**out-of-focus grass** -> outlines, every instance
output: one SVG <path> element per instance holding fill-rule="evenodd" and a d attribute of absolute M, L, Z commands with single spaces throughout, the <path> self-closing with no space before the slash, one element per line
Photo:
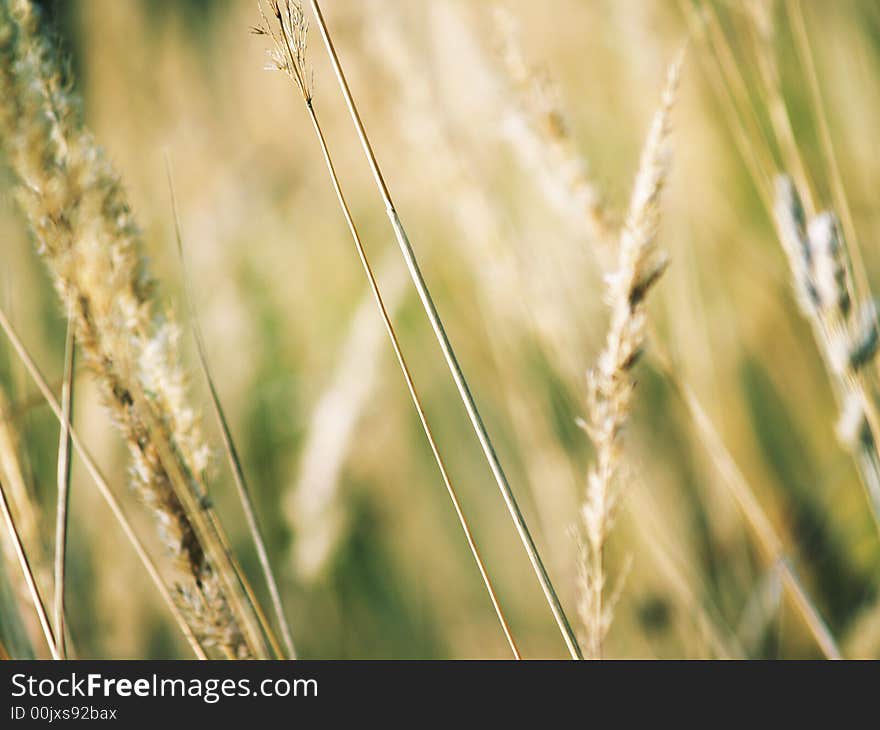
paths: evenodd
<path fill-rule="evenodd" d="M 312 410 L 330 381 L 352 318 L 367 290 L 297 99 L 278 75 L 262 71 L 264 45 L 246 31 L 256 20 L 252 2 L 43 2 L 52 24 L 70 55 L 87 122 L 120 171 L 142 226 L 163 303 L 184 313 L 162 153 L 171 155 L 191 273 L 213 370 L 243 458 L 299 649 L 304 657 L 503 657 L 507 651 L 388 348 L 382 347 L 378 377 L 345 456 L 333 497 L 343 517 L 337 542 L 314 579 L 297 574 L 289 496 L 296 486 Z M 585 410 L 583 374 L 596 358 L 606 328 L 600 274 L 587 239 L 545 201 L 533 175 L 512 155 L 501 131 L 516 102 L 507 89 L 488 4 L 369 2 L 328 4 L 327 12 L 369 129 L 447 326 L 564 602 L 574 616 L 577 550 L 571 534 L 593 450 L 574 420 Z M 686 380 L 696 389 L 765 509 L 794 552 L 790 556 L 837 638 L 874 651 L 852 636 L 875 610 L 878 539 L 853 466 L 834 436 L 835 408 L 816 348 L 791 296 L 786 263 L 705 73 L 706 51 L 692 42 L 675 119 L 673 171 L 660 238 L 673 260 L 649 314 Z M 816 656 L 816 649 L 784 600 L 755 619 L 761 585 L 773 580 L 678 402 L 649 357 L 642 365 L 625 451 L 631 482 L 608 556 L 612 576 L 630 555 L 634 562 L 606 648 L 610 656 L 705 656 L 714 654 L 680 592 L 656 565 L 658 542 L 678 563 L 698 606 L 724 634 L 741 638 L 761 624 L 744 649 L 752 656 Z M 625 205 L 642 140 L 670 59 L 688 32 L 677 3 L 555 0 L 540 5 L 517 0 L 508 5 L 524 27 L 524 53 L 557 81 L 573 137 L 614 211 Z M 563 657 L 563 650 L 414 296 L 408 296 L 393 314 L 444 454 L 525 655 Z M 68 607 L 75 646 L 80 656 L 182 656 L 186 651 L 80 468 L 74 478 Z M 880 13 L 867 2 L 804 4 L 847 191 L 863 243 L 879 233 L 875 185 L 880 163 L 873 133 L 880 121 Z M 2 178 L 0 295 L 51 380 L 60 378 L 65 324 L 11 197 L 7 174 Z M 316 97 L 366 245 L 376 260 L 393 242 L 321 49 L 313 38 Z M 485 193 L 525 288 L 494 287 L 463 253 L 487 242 L 467 239 L 453 222 L 455 192 L 444 185 L 444 153 L 460 161 L 472 185 Z M 823 204 L 831 202 L 811 105 L 780 7 L 774 44 L 795 131 Z M 45 407 L 31 404 L 15 413 L 29 480 L 44 510 L 47 545 L 53 513 L 56 423 Z M 418 65 L 410 71 L 429 92 L 431 121 L 445 129 L 446 150 L 422 150 L 424 111 L 413 104 L 373 29 L 389 22 Z M 120 490 L 126 481 L 124 452 L 82 374 L 77 424 Z M 246 571 L 256 579 L 259 569 L 225 474 L 214 497 Z M 719 4 L 747 77 L 753 82 L 751 19 L 736 3 Z M 29 402 L 34 393 L 6 346 L 0 347 L 0 383 L 17 405 Z M 873 246 L 862 248 L 872 282 L 880 276 Z M 195 398 L 210 412 L 191 356 Z M 645 529 L 646 509 L 657 527 Z"/>

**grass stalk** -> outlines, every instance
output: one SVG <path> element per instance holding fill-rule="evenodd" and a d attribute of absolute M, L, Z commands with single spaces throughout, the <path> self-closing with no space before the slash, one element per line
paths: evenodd
<path fill-rule="evenodd" d="M 166 159 L 166 163 L 177 249 L 183 273 L 185 295 L 190 323 L 196 344 L 199 363 L 209 389 L 212 410 L 220 430 L 224 448 L 234 480 L 236 490 L 258 557 L 269 592 L 274 611 L 285 646 L 287 659 L 295 659 L 297 655 L 289 624 L 285 615 L 278 585 L 268 554 L 263 536 L 258 522 L 240 458 L 207 361 L 206 347 L 197 315 L 191 282 L 187 269 L 176 199 L 171 171 L 170 160 Z"/>
<path fill-rule="evenodd" d="M 313 104 L 310 79 L 305 62 L 305 40 L 306 26 L 300 7 L 288 0 L 284 10 L 274 1 L 269 4 L 278 23 L 280 36 L 273 30 L 267 18 L 263 17 L 264 25 L 254 31 L 271 37 L 276 45 L 275 63 L 291 77 L 301 93 L 327 169 L 336 198 L 357 251 L 361 263 L 416 411 L 470 549 L 510 649 L 516 659 L 522 658 L 480 553 L 434 436 L 373 271 L 342 189 L 329 148 Z"/>
<path fill-rule="evenodd" d="M 78 101 L 63 73 L 58 51 L 41 33 L 38 9 L 28 0 L 15 0 L 0 5 L 0 86 L 7 102 L 0 109 L 3 144 L 16 177 L 18 198 L 60 298 L 75 321 L 78 347 L 101 387 L 105 402 L 131 454 L 133 488 L 153 513 L 155 525 L 176 571 L 174 596 L 205 645 L 240 658 L 265 656 L 265 650 L 252 616 L 234 585 L 233 567 L 215 527 L 216 519 L 205 499 L 210 450 L 202 436 L 198 416 L 187 401 L 186 380 L 177 350 L 178 328 L 156 311 L 153 283 L 141 252 L 141 237 L 119 178 L 81 121 Z"/>
<path fill-rule="evenodd" d="M 874 387 L 864 370 L 875 362 L 880 334 L 877 324 L 876 307 L 872 301 L 863 302 L 853 297 L 854 286 L 848 265 L 847 244 L 832 213 L 826 212 L 807 218 L 800 193 L 789 177 L 782 175 L 777 182 L 776 226 L 779 239 L 788 258 L 794 287 L 801 310 L 813 329 L 815 340 L 836 396 L 841 413 L 837 436 L 854 456 L 877 526 L 880 531 L 880 452 L 878 446 L 880 427 Z"/>
<path fill-rule="evenodd" d="M 679 5 L 688 25 L 690 33 L 706 53 L 698 54 L 704 67 L 705 77 L 712 85 L 715 96 L 721 104 L 740 154 L 766 210 L 772 210 L 772 178 L 770 172 L 773 166 L 772 158 L 769 154 L 769 144 L 744 82 L 721 29 L 707 20 L 708 13 L 700 5 L 694 6 L 695 0 L 679 0 Z M 751 140 L 759 140 L 762 144 L 753 144 Z"/>
<path fill-rule="evenodd" d="M 841 654 L 833 635 L 786 557 L 782 541 L 757 499 L 750 485 L 738 467 L 692 388 L 682 380 L 649 321 L 648 326 L 653 343 L 652 358 L 684 406 L 702 445 L 740 511 L 760 553 L 768 566 L 778 565 L 784 587 L 791 601 L 823 655 L 831 659 L 841 658 Z M 697 55 L 706 66 L 706 77 L 712 83 L 715 94 L 728 117 L 735 141 L 759 194 L 767 210 L 772 210 L 771 176 L 773 164 L 768 141 L 760 129 L 760 124 L 735 61 L 716 19 L 707 17 L 707 12 L 697 10 L 692 0 L 680 0 L 679 4 L 693 37 L 709 52 Z M 764 143 L 757 150 L 749 139 L 758 139 Z"/>
<path fill-rule="evenodd" d="M 670 65 L 660 107 L 655 114 L 644 147 L 625 224 L 621 232 L 615 269 L 607 275 L 607 298 L 611 312 L 605 344 L 588 378 L 588 419 L 584 425 L 596 448 L 595 462 L 589 473 L 585 499 L 581 508 L 583 548 L 580 611 L 586 633 L 586 655 L 601 659 L 604 639 L 612 621 L 615 598 L 622 583 L 606 598 L 607 578 L 604 563 L 606 547 L 622 491 L 621 435 L 630 417 L 635 381 L 632 370 L 644 348 L 647 314 L 645 306 L 647 297 L 664 272 L 668 262 L 668 256 L 659 249 L 656 239 L 660 220 L 660 197 L 668 175 L 670 117 L 676 94 L 683 58 L 683 50 Z"/>
<path fill-rule="evenodd" d="M 842 659 L 840 650 L 829 628 L 787 558 L 783 543 L 759 502 L 751 487 L 724 443 L 714 424 L 693 389 L 678 376 L 667 353 L 661 349 L 655 348 L 654 359 L 673 391 L 681 400 L 712 463 L 718 471 L 723 483 L 739 508 L 755 540 L 759 551 L 768 565 L 779 565 L 783 584 L 799 615 L 825 657 L 829 659 Z"/>
<path fill-rule="evenodd" d="M 845 240 L 849 243 L 846 250 L 854 280 L 853 285 L 857 296 L 863 296 L 870 288 L 852 211 L 831 134 L 826 107 L 820 84 L 801 0 L 785 0 L 785 6 L 795 41 L 795 45 L 798 56 L 805 71 L 812 104 L 818 127 L 822 152 L 826 167 L 830 171 L 829 180 L 834 208 L 839 214 Z M 877 373 L 880 373 L 880 360 L 876 360 Z"/>
<path fill-rule="evenodd" d="M 54 603 L 53 608 L 54 630 L 62 659 L 67 657 L 67 646 L 65 634 L 65 589 L 68 521 L 68 510 L 70 497 L 72 456 L 69 424 L 73 421 L 75 358 L 75 328 L 73 319 L 69 317 L 65 343 L 64 372 L 61 403 L 63 418 L 60 425 L 59 445 L 57 471 L 57 496 L 54 565 Z"/>
<path fill-rule="evenodd" d="M 206 654 L 164 582 L 155 564 L 125 514 L 120 503 L 96 463 L 87 450 L 69 420 L 65 421 L 64 411 L 53 394 L 40 370 L 20 339 L 4 311 L 0 308 L 0 326 L 28 373 L 59 422 L 66 425 L 73 448 L 92 478 L 100 494 L 107 504 L 126 537 L 132 545 L 158 592 L 168 606 L 182 633 L 199 659 L 208 659 Z"/>
<path fill-rule="evenodd" d="M 714 7 L 699 0 L 679 0 L 693 31 L 714 58 L 720 81 L 716 86 L 722 100 L 726 99 L 735 128 L 744 125 L 743 118 L 751 120 L 753 144 L 749 145 L 747 133 L 737 133 L 743 159 L 756 161 L 749 168 L 768 214 L 775 224 L 777 235 L 785 248 L 794 273 L 796 287 L 810 286 L 809 282 L 801 280 L 800 274 L 809 274 L 802 259 L 806 231 L 797 232 L 795 223 L 780 225 L 779 190 L 773 191 L 768 182 L 774 178 L 780 179 L 769 139 L 762 131 L 755 106 Z M 867 492 L 875 522 L 880 530 L 880 455 L 876 443 L 880 435 L 880 411 L 877 406 L 873 385 L 864 368 L 844 368 L 844 372 L 836 373 L 835 359 L 828 346 L 845 339 L 852 326 L 849 313 L 838 314 L 814 312 L 810 297 L 801 291 L 799 299 L 812 327 L 841 408 L 855 403 L 863 413 L 865 424 L 864 435 L 849 439 L 861 480 Z M 830 164 L 833 196 L 842 205 L 845 236 L 840 242 L 839 253 L 845 265 L 841 267 L 841 281 L 851 302 L 858 303 L 870 294 L 860 253 L 855 246 L 846 245 L 846 237 L 855 233 L 836 163 L 808 39 L 799 8 L 788 6 L 801 61 L 806 65 L 808 81 L 819 124 L 826 160 Z M 761 38 L 758 53 L 758 69 L 768 106 L 772 130 L 786 166 L 795 172 L 798 185 L 792 188 L 799 213 L 793 210 L 782 211 L 790 223 L 800 214 L 803 229 L 807 218 L 815 220 L 817 208 L 803 157 L 799 148 L 781 89 L 778 69 L 766 38 Z M 870 315 L 874 331 L 880 330 L 876 309 L 863 305 L 858 313 Z M 879 360 L 873 356 L 871 365 L 878 367 Z"/>
<path fill-rule="evenodd" d="M 61 658 L 45 607 L 39 593 L 36 582 L 14 521 L 2 482 L 0 482 L 0 503 L 6 528 L 12 540 L 17 557 L 43 631 L 47 644 L 53 659 L 57 660 Z"/>
<path fill-rule="evenodd" d="M 572 659 L 579 659 L 583 657 L 574 632 L 553 586 L 506 476 L 434 303 L 390 194 L 356 106 L 320 8 L 316 0 L 309 1 L 350 115 L 355 127 L 409 273 L 443 354 L 469 418 L 531 564 Z"/>

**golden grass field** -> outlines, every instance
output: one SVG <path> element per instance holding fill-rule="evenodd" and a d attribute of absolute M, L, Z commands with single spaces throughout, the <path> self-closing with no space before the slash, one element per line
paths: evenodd
<path fill-rule="evenodd" d="M 880 8 L 869 0 L 825 4 L 816 0 L 421 0 L 323 0 L 324 29 L 310 7 L 245 0 L 42 0 L 0 0 L 0 308 L 0 483 L 10 513 L 0 532 L 0 653 L 11 657 L 150 658 L 232 657 L 377 658 L 816 658 L 880 656 L 880 484 L 877 325 L 871 290 L 879 288 L 880 179 Z M 321 35 L 328 30 L 384 181 L 510 487 L 579 647 L 565 643 L 474 430 L 408 269 Z M 215 414 L 206 366 L 222 406 L 278 590 L 274 602 Z M 356 248 L 362 246 L 433 437 L 428 442 Z M 72 392 L 72 451 L 55 415 L 13 341 L 19 339 L 61 407 Z M 58 521 L 59 489 L 70 483 L 68 518 Z M 452 486 L 473 541 L 470 547 L 448 493 Z M 110 494 L 128 519 L 128 537 L 106 501 Z M 356 233 L 347 226 L 332 180 L 338 181 Z M 484 583 L 487 576 L 509 633 L 507 638 Z M 330 177 L 317 129 L 335 166 Z"/>

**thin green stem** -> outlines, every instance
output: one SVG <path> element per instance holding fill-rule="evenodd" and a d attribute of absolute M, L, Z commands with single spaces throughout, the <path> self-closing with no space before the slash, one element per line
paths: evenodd
<path fill-rule="evenodd" d="M 384 303 L 375 277 L 343 194 L 328 147 L 311 101 L 307 99 L 307 108 L 339 203 L 353 239 L 375 300 L 380 312 L 411 397 L 458 518 L 500 624 L 513 654 L 516 659 L 522 658 L 482 559 L 434 437 L 389 315 Z"/>
<path fill-rule="evenodd" d="M 440 318 L 386 184 L 349 88 L 322 14 L 316 0 L 309 0 L 345 101 L 384 204 L 393 230 L 411 278 L 436 337 L 467 413 L 502 496 L 571 656 L 575 659 L 582 659 L 582 654 L 575 635 L 553 586 L 506 476 Z"/>
<path fill-rule="evenodd" d="M 233 475 L 237 493 L 253 541 L 269 592 L 288 658 L 295 659 L 297 655 L 289 624 L 285 615 L 278 585 L 258 521 L 240 458 L 208 364 L 205 344 L 198 319 L 189 275 L 187 271 L 176 199 L 171 172 L 170 161 L 166 158 L 168 178 L 177 247 L 183 273 L 185 294 L 190 322 L 197 348 L 199 362 L 209 389 L 213 413 L 218 424 L 231 471 Z"/>

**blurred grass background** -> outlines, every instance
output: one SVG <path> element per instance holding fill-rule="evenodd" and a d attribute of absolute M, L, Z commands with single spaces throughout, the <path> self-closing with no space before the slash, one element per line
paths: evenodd
<path fill-rule="evenodd" d="M 507 650 L 374 311 L 300 102 L 285 78 L 263 70 L 265 40 L 247 33 L 258 20 L 255 3 L 247 1 L 45 0 L 41 5 L 70 58 L 86 121 L 120 172 L 144 235 L 162 301 L 183 320 L 184 309 L 164 157 L 172 161 L 184 238 L 210 361 L 245 464 L 301 656 L 308 658 L 505 657 Z M 501 58 L 491 2 L 363 0 L 324 3 L 353 91 L 440 310 L 563 601 L 574 619 L 577 577 L 576 522 L 592 448 L 575 419 L 585 411 L 585 374 L 599 351 L 606 327 L 601 274 L 589 235 L 545 196 L 537 176 L 515 153 L 506 130 L 519 105 Z M 683 380 L 693 386 L 775 526 L 831 630 L 849 655 L 877 656 L 880 644 L 878 536 L 850 458 L 835 439 L 836 410 L 821 361 L 791 292 L 786 262 L 712 90 L 704 48 L 691 42 L 674 119 L 674 160 L 660 241 L 673 260 L 651 306 L 651 317 Z M 612 577 L 633 559 L 606 648 L 609 656 L 702 657 L 729 653 L 757 657 L 813 657 L 817 649 L 780 593 L 778 566 L 766 566 L 681 404 L 650 357 L 650 343 L 625 444 L 629 484 L 608 557 Z M 657 105 L 667 65 L 689 33 L 679 3 L 670 0 L 510 1 L 504 4 L 520 25 L 524 56 L 554 79 L 569 129 L 611 211 L 624 210 L 651 114 Z M 395 300 L 394 319 L 451 471 L 524 655 L 561 658 L 564 650 L 415 298 L 406 285 L 384 214 L 317 38 L 312 38 L 316 102 L 364 240 Z M 84 472 L 74 467 L 68 607 L 75 648 L 81 657 L 178 657 L 188 652 Z M 880 11 L 873 1 L 825 3 L 802 2 L 844 178 L 871 281 L 878 282 L 880 148 L 875 139 L 880 122 Z M 65 324 L 44 268 L 37 259 L 4 171 L 0 179 L 1 297 L 51 382 L 60 382 Z M 717 4 L 744 75 L 753 80 L 757 19 L 769 18 L 786 101 L 821 202 L 830 200 L 811 104 L 782 10 L 771 0 Z M 0 346 L 0 376 L 27 481 L 44 507 L 45 544 L 50 546 L 58 427 L 5 343 Z M 78 379 L 76 425 L 122 492 L 126 457 L 85 372 Z M 215 501 L 248 573 L 259 570 L 220 457 Z M 187 344 L 195 399 L 209 412 L 192 345 Z"/>

